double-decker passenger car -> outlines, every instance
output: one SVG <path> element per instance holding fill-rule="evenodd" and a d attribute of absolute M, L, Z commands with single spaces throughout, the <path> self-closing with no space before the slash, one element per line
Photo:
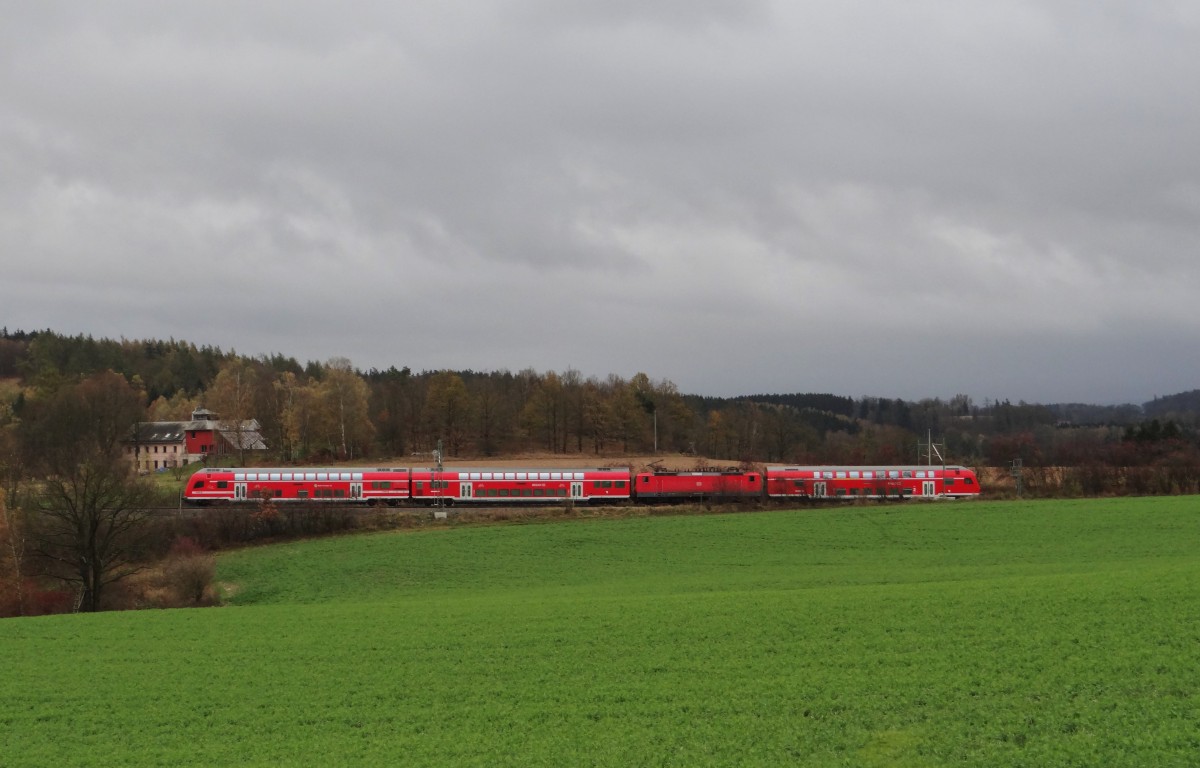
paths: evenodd
<path fill-rule="evenodd" d="M 974 470 L 954 465 L 939 467 L 935 466 L 914 465 L 910 466 L 773 466 L 766 468 L 768 498 L 852 499 L 857 498 L 958 497 L 978 496 L 980 489 Z"/>
<path fill-rule="evenodd" d="M 201 504 L 212 501 L 272 500 L 285 501 L 329 500 L 396 504 L 409 500 L 409 470 L 405 468 L 234 468 L 208 468 L 196 472 L 189 481 L 184 493 L 186 501 Z"/>
<path fill-rule="evenodd" d="M 630 475 L 627 469 L 600 468 L 582 469 L 505 468 L 495 469 L 458 468 L 454 469 L 413 469 L 410 477 L 412 501 L 432 504 L 437 501 L 522 504 L 571 499 L 577 501 L 626 501 L 630 499 Z"/>

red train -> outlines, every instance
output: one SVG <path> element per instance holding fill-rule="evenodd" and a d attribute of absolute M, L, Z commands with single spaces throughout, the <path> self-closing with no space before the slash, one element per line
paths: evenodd
<path fill-rule="evenodd" d="M 293 468 L 257 468 L 203 469 L 192 475 L 184 491 L 185 501 L 196 504 L 268 499 L 298 503 L 315 501 L 366 504 L 407 504 L 464 503 L 510 505 L 549 503 L 570 500 L 581 502 L 673 502 L 690 500 L 785 499 L 856 499 L 974 497 L 981 491 L 974 471 L 960 466 L 912 466 L 768 466 L 765 471 L 747 470 L 648 471 L 635 473 L 623 468 L 561 469 L 527 468 L 523 469 Z"/>

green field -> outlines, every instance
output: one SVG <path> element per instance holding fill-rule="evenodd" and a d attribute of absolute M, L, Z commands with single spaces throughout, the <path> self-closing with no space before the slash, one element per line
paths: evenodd
<path fill-rule="evenodd" d="M 219 578 L 233 586 L 228 608 L 16 619 L 0 622 L 0 765 L 497 765 L 1194 766 L 1200 756 L 1200 498 L 938 503 L 726 515 L 574 520 L 543 524 L 476 526 L 345 537 L 234 552 L 221 557 Z"/>

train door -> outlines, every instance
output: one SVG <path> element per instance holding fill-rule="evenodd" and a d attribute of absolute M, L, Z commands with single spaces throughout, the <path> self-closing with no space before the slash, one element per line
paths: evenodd
<path fill-rule="evenodd" d="M 581 499 L 584 497 L 583 488 L 583 482 L 572 482 L 570 488 L 570 496 L 574 499 Z"/>
<path fill-rule="evenodd" d="M 826 497 L 826 482 L 813 482 L 813 497 L 822 498 Z"/>
<path fill-rule="evenodd" d="M 362 489 L 363 487 L 361 482 L 359 482 L 350 484 L 350 492 L 349 494 L 351 499 L 359 499 L 363 498 L 363 494 Z"/>
<path fill-rule="evenodd" d="M 936 495 L 936 485 L 935 481 L 923 481 L 922 486 L 922 495 L 931 497 Z"/>
<path fill-rule="evenodd" d="M 247 497 L 247 487 L 246 483 L 234 483 L 234 500 L 245 500 Z"/>
<path fill-rule="evenodd" d="M 460 498 L 469 499 L 473 497 L 473 493 L 472 484 L 463 481 L 460 485 Z"/>

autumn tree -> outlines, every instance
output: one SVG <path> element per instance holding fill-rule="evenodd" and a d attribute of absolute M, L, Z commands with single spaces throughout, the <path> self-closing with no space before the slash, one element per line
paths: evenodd
<path fill-rule="evenodd" d="M 177 390 L 170 398 L 160 394 L 151 404 L 146 415 L 146 421 L 184 421 L 189 420 L 199 404 L 198 399 L 181 390 Z"/>
<path fill-rule="evenodd" d="M 121 376 L 110 371 L 93 376 L 29 404 L 19 426 L 20 438 L 27 462 L 39 479 L 39 488 L 30 505 L 27 532 L 30 554 L 38 556 L 47 574 L 74 586 L 79 591 L 78 608 L 84 611 L 100 610 L 107 588 L 136 572 L 148 529 L 146 523 L 153 492 L 135 476 L 132 463 L 122 455 L 123 444 L 134 424 L 144 416 L 143 397 Z"/>
<path fill-rule="evenodd" d="M 567 416 L 567 402 L 563 381 L 555 372 L 551 371 L 542 376 L 526 401 L 522 414 L 522 423 L 527 432 L 539 447 L 554 453 L 565 452 Z"/>
<path fill-rule="evenodd" d="M 276 375 L 272 382 L 272 390 L 274 397 L 274 407 L 276 411 L 275 430 L 271 433 L 272 441 L 280 458 L 287 461 L 296 461 L 304 455 L 308 411 L 307 404 L 310 399 L 310 393 L 294 372 L 286 371 Z"/>
<path fill-rule="evenodd" d="M 594 453 L 598 455 L 604 450 L 607 443 L 611 438 L 615 420 L 609 399 L 602 384 L 593 377 L 585 382 L 582 389 L 581 406 L 581 435 L 586 435 L 592 444 Z"/>
<path fill-rule="evenodd" d="M 327 364 L 317 390 L 319 415 L 326 441 L 334 454 L 342 458 L 349 458 L 365 455 L 374 436 L 374 427 L 370 421 L 369 390 L 364 380 L 354 370 L 349 360 L 345 358 L 332 358 Z"/>
<path fill-rule="evenodd" d="M 242 358 L 234 358 L 224 363 L 204 397 L 206 406 L 217 414 L 224 426 L 235 435 L 239 464 L 244 467 L 246 446 L 245 431 L 252 414 L 255 386 L 258 374 L 250 362 Z"/>

